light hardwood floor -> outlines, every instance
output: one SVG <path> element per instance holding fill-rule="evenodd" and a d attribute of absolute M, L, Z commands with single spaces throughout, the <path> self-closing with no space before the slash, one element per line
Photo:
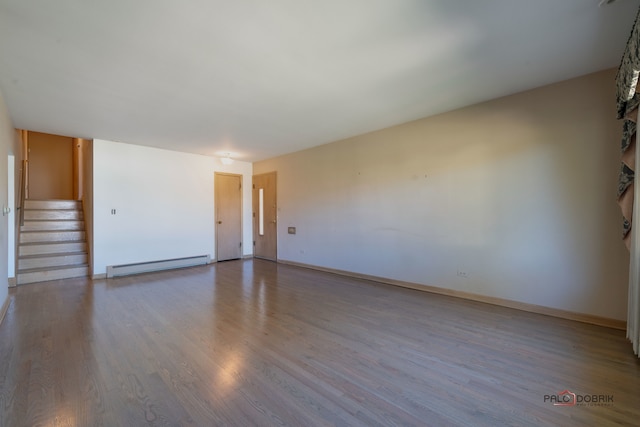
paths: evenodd
<path fill-rule="evenodd" d="M 10 291 L 11 304 L 0 330 L 0 426 L 132 426 L 153 425 L 308 426 L 323 425 L 364 426 L 421 425 L 497 426 L 502 425 L 599 426 L 640 424 L 640 365 L 622 331 L 356 279 L 258 260 L 224 262 L 209 266 L 102 281 L 73 279 L 21 286 Z M 582 395 L 610 395 L 614 399 L 605 406 L 555 406 L 544 398 L 566 390 Z"/>

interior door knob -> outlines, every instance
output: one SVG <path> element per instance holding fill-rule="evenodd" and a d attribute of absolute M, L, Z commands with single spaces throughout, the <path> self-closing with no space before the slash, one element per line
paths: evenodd
<path fill-rule="evenodd" d="M 222 224 L 222 221 L 218 221 L 218 224 Z"/>

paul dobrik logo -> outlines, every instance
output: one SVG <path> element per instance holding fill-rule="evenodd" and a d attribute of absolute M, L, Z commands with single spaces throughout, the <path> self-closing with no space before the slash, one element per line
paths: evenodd
<path fill-rule="evenodd" d="M 613 395 L 597 394 L 577 394 L 568 390 L 564 390 L 554 395 L 544 395 L 544 403 L 551 403 L 555 406 L 613 406 Z"/>

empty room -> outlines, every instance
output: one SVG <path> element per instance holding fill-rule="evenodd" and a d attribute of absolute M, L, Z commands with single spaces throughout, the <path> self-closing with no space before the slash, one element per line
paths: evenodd
<path fill-rule="evenodd" d="M 104 2 L 0 0 L 0 158 L 0 350 L 0 426 L 637 426 L 640 421 L 640 222 L 640 185 L 634 185 L 640 76 L 640 0 L 488 1 L 427 0 L 339 1 L 114 1 Z"/>

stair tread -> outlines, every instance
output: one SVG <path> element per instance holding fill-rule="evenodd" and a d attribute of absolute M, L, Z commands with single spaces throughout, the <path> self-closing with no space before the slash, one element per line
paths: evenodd
<path fill-rule="evenodd" d="M 20 228 L 21 232 L 50 231 L 85 231 L 85 224 L 84 220 L 73 219 L 55 220 L 48 219 L 50 220 L 25 220 L 23 224 Z"/>
<path fill-rule="evenodd" d="M 52 223 L 48 225 L 55 226 L 57 224 L 67 223 L 72 224 L 76 222 L 78 222 L 78 220 L 72 219 L 64 219 L 66 220 L 54 221 L 50 220 L 38 221 L 26 221 L 25 220 L 24 225 L 20 226 L 23 227 L 30 228 L 27 226 L 36 225 L 47 225 L 46 223 Z M 77 223 L 78 227 L 84 226 L 84 224 L 78 224 Z M 26 231 L 37 231 L 35 230 L 23 230 Z M 47 228 L 43 228 L 42 230 L 48 230 Z M 50 229 L 53 230 L 57 230 L 54 228 Z"/>
<path fill-rule="evenodd" d="M 24 211 L 34 212 L 41 211 L 48 212 L 52 211 L 71 212 L 82 212 L 82 209 L 74 208 L 53 208 L 49 209 L 35 208 L 24 208 Z"/>
<path fill-rule="evenodd" d="M 20 234 L 25 233 L 23 234 L 42 233 L 71 233 L 84 232 L 84 230 L 25 230 L 20 232 Z"/>
<path fill-rule="evenodd" d="M 52 222 L 56 223 L 63 222 L 84 222 L 84 220 L 72 219 L 25 219 L 24 222 L 26 223 L 30 223 L 32 222 L 37 223 Z"/>
<path fill-rule="evenodd" d="M 84 221 L 83 216 L 81 212 L 73 211 L 68 211 L 71 213 L 65 213 L 61 211 L 56 212 L 55 215 L 40 214 L 30 215 L 38 211 L 24 212 L 28 216 L 34 216 L 30 218 L 25 217 L 24 223 L 27 224 L 30 222 L 40 221 L 45 222 L 51 222 L 74 221 Z"/>
<path fill-rule="evenodd" d="M 57 211 L 64 212 L 83 212 L 83 210 L 78 208 L 53 208 L 49 209 L 33 208 L 24 208 L 25 213 L 28 212 L 53 212 Z"/>
<path fill-rule="evenodd" d="M 33 230 L 20 230 L 20 234 L 33 233 L 57 233 L 69 231 L 84 231 L 84 230 L 78 227 L 74 228 L 68 227 L 70 228 L 40 228 Z"/>
<path fill-rule="evenodd" d="M 18 274 L 22 274 L 42 272 L 50 271 L 67 270 L 82 268 L 87 268 L 89 267 L 88 263 L 84 263 L 80 264 L 75 264 L 60 266 L 43 267 L 35 268 L 28 269 L 18 270 Z"/>
<path fill-rule="evenodd" d="M 17 257 L 20 260 L 35 259 L 48 258 L 52 258 L 66 256 L 77 256 L 88 255 L 88 251 L 75 251 L 73 252 L 48 253 L 37 255 L 26 255 Z"/>
<path fill-rule="evenodd" d="M 72 219 L 66 218 L 64 219 L 26 219 L 24 220 L 25 224 L 27 223 L 38 222 L 36 223 L 49 222 L 57 223 L 60 222 L 84 222 L 84 219 Z"/>
<path fill-rule="evenodd" d="M 80 200 L 66 199 L 26 199 L 24 200 L 25 204 L 38 203 L 61 203 L 76 204 L 80 204 Z"/>
<path fill-rule="evenodd" d="M 20 243 L 20 246 L 26 246 L 47 245 L 63 244 L 72 243 L 87 243 L 86 239 L 84 240 L 68 240 L 56 241 L 42 242 L 38 242 Z"/>
<path fill-rule="evenodd" d="M 82 230 L 25 230 L 20 232 L 20 234 L 28 234 L 47 233 L 83 233 L 86 231 Z"/>

